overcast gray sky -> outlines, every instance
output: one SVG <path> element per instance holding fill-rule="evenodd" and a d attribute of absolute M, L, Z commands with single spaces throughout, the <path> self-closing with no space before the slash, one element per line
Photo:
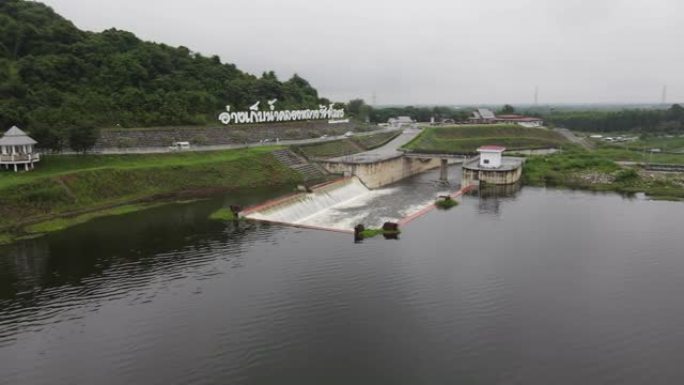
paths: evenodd
<path fill-rule="evenodd" d="M 342 101 L 359 96 L 370 102 L 375 91 L 377 104 L 439 104 L 528 103 L 533 102 L 534 86 L 539 85 L 539 103 L 590 102 L 659 102 L 663 85 L 668 85 L 668 102 L 684 101 L 684 1 L 677 0 L 357 0 L 43 0 L 82 29 L 98 31 L 112 27 L 132 31 L 142 39 L 184 46 L 207 55 L 214 54 L 248 72 L 258 74 L 266 70 L 274 70 L 282 80 L 296 72 L 311 82 L 323 96 Z"/>

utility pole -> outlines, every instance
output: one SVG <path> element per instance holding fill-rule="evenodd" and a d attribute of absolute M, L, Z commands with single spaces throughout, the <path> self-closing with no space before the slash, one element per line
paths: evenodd
<path fill-rule="evenodd" d="M 538 104 L 538 86 L 535 86 L 534 97 L 534 105 L 537 106 Z"/>
<path fill-rule="evenodd" d="M 666 104 L 667 98 L 667 85 L 663 85 L 661 98 L 661 102 L 664 106 Z"/>

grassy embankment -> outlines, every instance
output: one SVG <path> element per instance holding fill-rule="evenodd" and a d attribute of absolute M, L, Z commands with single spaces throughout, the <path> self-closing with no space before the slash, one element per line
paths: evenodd
<path fill-rule="evenodd" d="M 627 152 L 631 152 L 630 159 L 637 159 L 642 162 L 649 162 L 656 163 L 656 158 L 665 163 L 677 163 L 684 152 L 684 137 L 674 137 L 670 138 L 660 137 L 650 137 L 628 142 L 609 143 L 599 140 L 592 139 L 592 141 L 598 149 L 626 154 Z M 657 149 L 652 156 L 651 149 Z"/>
<path fill-rule="evenodd" d="M 251 187 L 294 184 L 301 182 L 301 176 L 278 162 L 270 154 L 276 147 L 262 147 L 251 149 L 210 152 L 138 155 L 84 156 L 46 156 L 33 172 L 24 173 L 0 172 L 0 241 L 6 243 L 19 236 L 60 229 L 89 220 L 97 216 L 121 214 L 137 210 L 160 201 L 206 196 L 214 192 L 246 189 Z"/>
<path fill-rule="evenodd" d="M 663 152 L 684 153 L 684 136 L 676 137 L 666 137 L 663 136 L 659 137 L 645 137 L 633 142 L 619 143 L 615 144 L 632 150 L 641 151 L 648 151 L 655 148 L 659 149 Z"/>
<path fill-rule="evenodd" d="M 135 203 L 133 204 L 128 204 L 98 211 L 91 212 L 69 217 L 60 217 L 37 223 L 26 226 L 23 230 L 26 235 L 31 235 L 40 234 L 58 231 L 80 224 L 87 222 L 98 217 L 122 215 L 154 207 L 164 203 Z"/>
<path fill-rule="evenodd" d="M 599 144 L 596 150 L 588 151 L 568 142 L 558 133 L 544 129 L 528 128 L 511 125 L 466 125 L 449 127 L 431 127 L 407 145 L 407 149 L 420 152 L 472 153 L 481 145 L 494 144 L 505 145 L 509 150 L 550 147 L 562 147 L 563 152 L 559 154 L 529 157 L 524 166 L 523 182 L 528 185 L 566 187 L 599 191 L 613 191 L 625 193 L 643 192 L 654 198 L 675 200 L 684 199 L 684 176 L 680 174 L 652 172 L 639 167 L 624 167 L 615 162 L 675 164 L 684 164 L 684 154 L 660 153 L 646 154 L 642 151 L 634 151 L 620 146 Z M 670 142 L 663 142 L 662 137 L 658 143 L 663 148 L 673 148 L 679 145 L 680 137 Z M 644 142 L 643 147 L 655 145 L 655 142 Z"/>
<path fill-rule="evenodd" d="M 387 132 L 369 135 L 355 136 L 349 138 L 314 144 L 298 146 L 292 149 L 308 158 L 328 158 L 349 155 L 373 149 L 382 146 L 398 136 L 402 132 L 397 131 L 393 132 Z"/>
<path fill-rule="evenodd" d="M 509 150 L 533 149 L 558 147 L 567 145 L 567 140 L 561 135 L 553 131 L 542 128 L 528 128 L 517 125 L 505 124 L 498 124 L 494 125 L 461 125 L 442 127 L 426 127 L 423 133 L 403 147 L 411 151 L 429 153 L 451 153 L 468 154 L 476 152 L 477 148 L 483 145 L 503 145 Z"/>
<path fill-rule="evenodd" d="M 228 208 L 221 208 L 209 215 L 209 219 L 214 220 L 219 220 L 223 221 L 234 220 L 236 219 L 236 215 Z"/>
<path fill-rule="evenodd" d="M 652 172 L 637 166 L 633 167 L 621 167 L 616 161 L 623 161 L 636 162 L 640 161 L 638 153 L 622 149 L 604 148 L 592 152 L 579 150 L 574 150 L 547 156 L 532 156 L 526 161 L 523 174 L 523 182 L 528 185 L 565 187 L 598 191 L 614 191 L 624 193 L 630 193 L 643 192 L 656 199 L 679 200 L 684 199 L 684 175 L 680 174 Z M 653 154 L 662 156 L 654 158 L 653 162 L 684 164 L 684 155 L 660 154 Z"/>
<path fill-rule="evenodd" d="M 437 200 L 436 200 L 434 204 L 438 209 L 447 210 L 451 208 L 459 205 L 459 202 L 455 200 L 448 196 L 444 197 Z"/>
<path fill-rule="evenodd" d="M 661 164 L 684 164 L 684 153 L 652 153 L 623 147 L 616 145 L 611 145 L 601 144 L 596 147 L 595 153 L 609 158 L 614 161 Z"/>

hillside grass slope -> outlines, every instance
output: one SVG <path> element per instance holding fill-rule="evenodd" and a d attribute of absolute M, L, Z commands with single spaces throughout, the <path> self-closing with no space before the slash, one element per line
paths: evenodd
<path fill-rule="evenodd" d="M 211 152 L 151 155 L 81 156 L 47 157 L 35 171 L 26 173 L 0 172 L 0 233 L 6 232 L 20 233 L 24 225 L 62 216 L 106 209 L 131 202 L 152 201 L 168 198 L 206 196 L 219 191 L 241 190 L 259 187 L 293 185 L 301 181 L 302 176 L 278 162 L 270 153 L 275 147 Z"/>
<path fill-rule="evenodd" d="M 370 150 L 384 145 L 402 133 L 399 130 L 392 132 L 385 132 L 376 134 L 359 136 L 321 143 L 298 146 L 293 149 L 299 153 L 309 158 L 328 158 L 349 155 Z"/>
<path fill-rule="evenodd" d="M 460 153 L 467 154 L 474 153 L 478 147 L 485 145 L 503 145 L 509 150 L 537 149 L 542 148 L 555 148 L 568 143 L 563 136 L 553 131 L 543 128 L 530 128 L 508 124 L 495 124 L 491 125 L 459 125 L 443 127 L 426 127 L 421 134 L 408 144 L 404 146 L 405 149 L 416 152 L 435 153 Z"/>

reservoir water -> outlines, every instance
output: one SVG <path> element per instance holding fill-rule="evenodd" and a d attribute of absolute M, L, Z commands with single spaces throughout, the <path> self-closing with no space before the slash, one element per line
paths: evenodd
<path fill-rule="evenodd" d="M 100 219 L 53 235 L 0 248 L 0 385 L 70 384 L 626 384 L 676 384 L 684 382 L 684 239 L 684 203 L 652 201 L 615 195 L 527 187 L 517 191 L 484 191 L 463 197 L 461 205 L 448 211 L 433 211 L 406 226 L 399 240 L 370 239 L 355 244 L 352 235 L 257 223 L 234 224 L 207 220 L 213 210 L 228 203 L 253 204 L 266 196 L 233 196 L 190 204 L 166 206 L 124 216 Z M 395 218 L 401 207 L 424 203 L 425 195 L 417 192 L 437 193 L 443 188 L 430 183 L 437 177 L 429 172 L 393 187 L 385 195 L 405 198 L 372 197 L 370 209 L 355 212 Z M 340 216 L 354 205 L 328 213 Z"/>

